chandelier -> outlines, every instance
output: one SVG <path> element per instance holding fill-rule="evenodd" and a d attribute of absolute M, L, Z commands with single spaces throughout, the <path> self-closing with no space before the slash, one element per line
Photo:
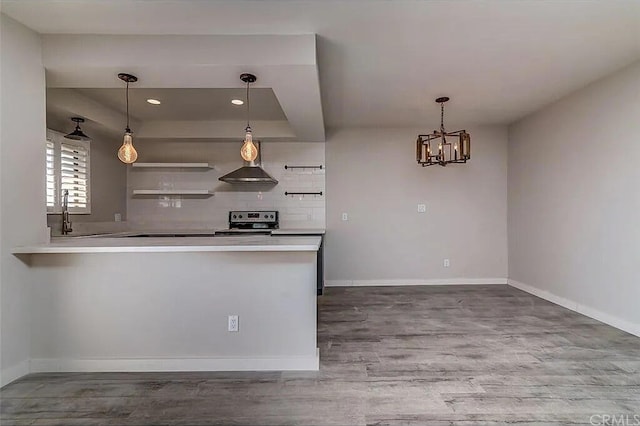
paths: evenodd
<path fill-rule="evenodd" d="M 444 166 L 450 163 L 466 163 L 470 158 L 470 134 L 463 130 L 459 130 L 451 132 L 446 132 L 444 126 L 444 103 L 450 100 L 448 97 L 441 97 L 436 99 L 436 103 L 439 103 L 441 107 L 441 121 L 440 130 L 434 130 L 432 134 L 418 135 L 416 143 L 416 159 L 418 163 L 424 167 L 438 164 Z"/>

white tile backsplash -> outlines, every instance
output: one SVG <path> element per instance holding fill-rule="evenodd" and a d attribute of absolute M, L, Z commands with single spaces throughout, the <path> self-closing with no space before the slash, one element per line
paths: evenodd
<path fill-rule="evenodd" d="M 239 152 L 242 142 L 224 142 L 164 140 L 144 140 L 136 143 L 139 154 L 138 162 L 208 162 L 214 165 L 214 169 L 204 170 L 129 168 L 127 178 L 128 193 L 127 214 L 129 225 L 134 228 L 223 228 L 227 226 L 228 210 L 278 210 L 280 214 L 281 228 L 325 228 L 325 145 L 321 143 L 262 142 L 262 167 L 280 183 L 274 186 L 232 185 L 218 181 L 219 177 L 241 166 L 242 162 Z M 160 188 L 181 189 L 212 189 L 216 194 L 208 198 L 163 197 L 149 198 L 131 197 L 132 189 L 156 189 Z M 324 169 L 285 169 L 284 165 L 322 165 Z M 303 196 L 286 196 L 284 192 L 323 192 L 322 196 L 307 195 Z"/>

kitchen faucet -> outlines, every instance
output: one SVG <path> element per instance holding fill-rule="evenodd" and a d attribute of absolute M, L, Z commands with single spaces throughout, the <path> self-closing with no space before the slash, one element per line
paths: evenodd
<path fill-rule="evenodd" d="M 66 235 L 72 231 L 72 223 L 70 220 L 68 208 L 68 197 L 69 193 L 66 188 L 63 193 L 62 216 L 62 235 Z"/>

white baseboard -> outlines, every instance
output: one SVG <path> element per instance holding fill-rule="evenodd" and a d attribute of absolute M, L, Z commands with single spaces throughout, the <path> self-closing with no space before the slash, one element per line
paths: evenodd
<path fill-rule="evenodd" d="M 640 337 L 640 324 L 636 324 L 623 319 L 600 311 L 594 308 L 587 306 L 581 304 L 559 296 L 549 292 L 515 280 L 509 279 L 507 283 L 511 286 L 566 308 L 614 327 L 634 335 Z"/>
<path fill-rule="evenodd" d="M 0 370 L 0 388 L 30 373 L 29 368 L 29 362 L 25 360 L 14 366 Z"/>
<path fill-rule="evenodd" d="M 315 356 L 307 357 L 259 358 L 171 358 L 149 359 L 144 358 L 136 359 L 31 359 L 30 364 L 31 373 L 50 372 L 167 372 L 190 371 L 289 371 L 296 370 L 315 371 L 319 370 L 319 352 L 317 348 Z"/>
<path fill-rule="evenodd" d="M 507 284 L 507 278 L 447 278 L 443 279 L 401 279 L 379 280 L 325 280 L 325 287 L 341 287 L 364 286 L 418 286 L 441 285 L 503 285 Z"/>

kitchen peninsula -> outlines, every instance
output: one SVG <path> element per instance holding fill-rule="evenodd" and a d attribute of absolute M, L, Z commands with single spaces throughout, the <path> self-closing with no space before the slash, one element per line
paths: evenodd
<path fill-rule="evenodd" d="M 47 244 L 14 248 L 13 253 L 22 259 L 39 278 L 32 289 L 32 348 L 31 371 L 207 371 L 252 370 L 317 370 L 319 365 L 316 338 L 316 263 L 321 237 L 257 236 L 243 237 L 58 238 Z M 229 331 L 229 317 L 238 315 L 238 332 Z"/>

